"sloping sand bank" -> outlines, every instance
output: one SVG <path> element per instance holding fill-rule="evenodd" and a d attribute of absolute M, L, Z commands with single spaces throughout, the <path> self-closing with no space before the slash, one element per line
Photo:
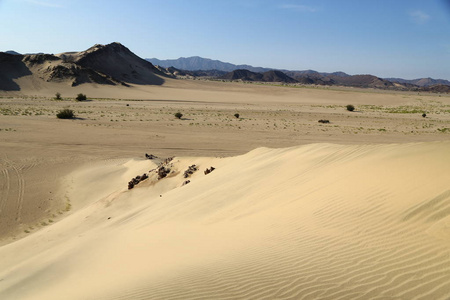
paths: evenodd
<path fill-rule="evenodd" d="M 450 141 L 394 145 L 348 145 L 316 144 L 284 149 L 259 148 L 244 155 L 230 158 L 174 158 L 170 166 L 172 171 L 167 177 L 157 181 L 154 174 L 131 190 L 127 190 L 126 183 L 130 178 L 157 167 L 151 160 L 136 160 L 89 166 L 74 172 L 66 184 L 72 201 L 81 207 L 66 218 L 23 239 L 0 248 L 0 299 L 351 299 L 446 299 L 450 293 Z M 194 163 L 200 168 L 189 179 L 190 183 L 183 186 L 183 172 Z M 212 166 L 217 168 L 207 176 L 202 171 Z"/>

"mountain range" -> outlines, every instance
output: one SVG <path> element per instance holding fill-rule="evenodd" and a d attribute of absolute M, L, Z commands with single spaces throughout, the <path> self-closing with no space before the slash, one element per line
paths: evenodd
<path fill-rule="evenodd" d="M 177 59 L 165 60 L 160 60 L 156 58 L 145 59 L 155 65 L 157 65 L 165 68 L 172 67 L 179 69 L 188 71 L 207 70 L 217 70 L 226 72 L 230 72 L 239 69 L 245 69 L 254 72 L 265 72 L 273 70 L 269 68 L 255 67 L 248 65 L 237 65 L 220 61 L 218 60 L 214 60 L 197 56 L 189 57 L 188 58 L 182 57 Z"/>
<path fill-rule="evenodd" d="M 66 52 L 58 54 L 20 54 L 14 51 L 0 52 L 0 90 L 17 91 L 21 89 L 20 85 L 27 81 L 29 86 L 38 89 L 37 85 L 47 82 L 61 83 L 71 86 L 75 86 L 87 83 L 106 85 L 162 85 L 167 78 L 202 78 L 225 81 L 269 82 L 273 83 L 312 85 L 331 85 L 399 90 L 426 91 L 445 93 L 450 93 L 450 82 L 440 79 L 425 78 L 414 80 L 406 80 L 397 78 L 385 79 L 370 75 L 349 75 L 343 72 L 323 73 L 312 70 L 299 71 L 277 70 L 266 68 L 257 68 L 246 65 L 235 65 L 198 57 L 181 59 L 181 65 L 184 69 L 173 66 L 166 67 L 159 65 L 153 65 L 164 61 L 150 61 L 140 58 L 120 43 L 111 43 L 106 45 L 97 44 L 84 51 L 76 52 Z M 178 60 L 167 62 L 173 64 Z M 199 69 L 193 71 L 185 69 Z"/>
<path fill-rule="evenodd" d="M 307 70 L 298 71 L 294 70 L 278 69 L 289 77 L 294 79 L 301 83 L 308 84 L 335 84 L 355 86 L 364 86 L 371 85 L 379 87 L 386 87 L 395 86 L 394 82 L 409 87 L 408 84 L 420 87 L 426 87 L 440 84 L 450 86 L 450 81 L 442 79 L 421 78 L 409 80 L 398 78 L 381 78 L 371 75 L 350 75 L 343 72 L 336 72 L 330 73 Z M 197 56 L 191 57 L 182 57 L 177 59 L 161 60 L 154 58 L 145 59 L 156 65 L 165 68 L 172 67 L 179 70 L 188 71 L 201 71 L 206 72 L 206 76 L 210 76 L 211 70 L 218 72 L 232 72 L 237 70 L 247 70 L 256 73 L 262 73 L 275 70 L 271 68 L 255 67 L 248 65 L 237 65 L 230 63 L 204 58 Z M 238 79 L 236 74 L 219 75 L 218 78 L 231 78 Z M 255 75 L 247 74 L 244 75 L 242 71 L 240 73 L 254 81 Z M 241 80 L 245 80 L 243 77 Z"/>

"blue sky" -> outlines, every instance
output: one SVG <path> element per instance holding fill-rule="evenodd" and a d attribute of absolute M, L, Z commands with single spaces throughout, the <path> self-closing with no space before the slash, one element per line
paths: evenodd
<path fill-rule="evenodd" d="M 64 0 L 0 0 L 0 51 L 13 50 L 22 53 L 42 52 L 53 53 L 84 50 L 95 44 L 105 44 L 118 41 L 143 58 L 171 59 L 180 57 L 199 56 L 239 64 L 296 70 L 311 69 L 324 72 L 343 71 L 350 74 L 371 74 L 382 77 L 400 77 L 408 79 L 423 77 L 450 79 L 450 0 L 314 0 L 282 0 L 278 1 L 262 0 L 186 0 L 110 1 Z"/>

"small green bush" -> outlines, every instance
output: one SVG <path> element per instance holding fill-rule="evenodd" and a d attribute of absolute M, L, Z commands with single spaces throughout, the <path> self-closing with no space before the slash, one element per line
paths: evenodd
<path fill-rule="evenodd" d="M 60 119 L 71 119 L 75 117 L 73 110 L 67 109 L 61 109 L 56 116 Z"/>
<path fill-rule="evenodd" d="M 235 117 L 238 118 L 240 117 L 239 113 L 234 114 Z"/>
<path fill-rule="evenodd" d="M 346 106 L 346 109 L 349 111 L 354 111 L 355 109 L 356 108 L 352 105 L 350 104 Z"/>
<path fill-rule="evenodd" d="M 79 93 L 76 98 L 77 101 L 86 101 L 87 99 L 86 95 L 81 93 Z"/>
<path fill-rule="evenodd" d="M 180 119 L 182 119 L 180 118 L 184 115 L 182 113 L 178 112 L 173 115 L 177 118 Z"/>
<path fill-rule="evenodd" d="M 62 100 L 61 95 L 58 91 L 55 95 L 55 100 Z"/>

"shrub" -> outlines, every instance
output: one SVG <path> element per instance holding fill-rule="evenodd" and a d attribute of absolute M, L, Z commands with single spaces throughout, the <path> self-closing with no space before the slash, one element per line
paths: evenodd
<path fill-rule="evenodd" d="M 354 111 L 355 109 L 356 108 L 352 105 L 350 104 L 346 106 L 346 109 L 349 111 Z"/>
<path fill-rule="evenodd" d="M 55 100 L 62 100 L 61 95 L 58 91 L 55 95 Z"/>
<path fill-rule="evenodd" d="M 83 101 L 87 100 L 87 98 L 85 94 L 79 93 L 76 98 L 77 101 Z"/>
<path fill-rule="evenodd" d="M 423 113 L 422 116 L 424 118 L 427 116 L 426 113 Z"/>
<path fill-rule="evenodd" d="M 237 118 L 239 118 L 240 114 L 239 116 L 239 113 L 237 113 L 233 115 Z"/>
<path fill-rule="evenodd" d="M 180 119 L 182 119 L 180 118 L 184 115 L 182 113 L 178 112 L 173 115 L 177 118 Z"/>
<path fill-rule="evenodd" d="M 67 109 L 61 109 L 56 116 L 60 119 L 71 119 L 75 117 L 73 110 Z"/>

